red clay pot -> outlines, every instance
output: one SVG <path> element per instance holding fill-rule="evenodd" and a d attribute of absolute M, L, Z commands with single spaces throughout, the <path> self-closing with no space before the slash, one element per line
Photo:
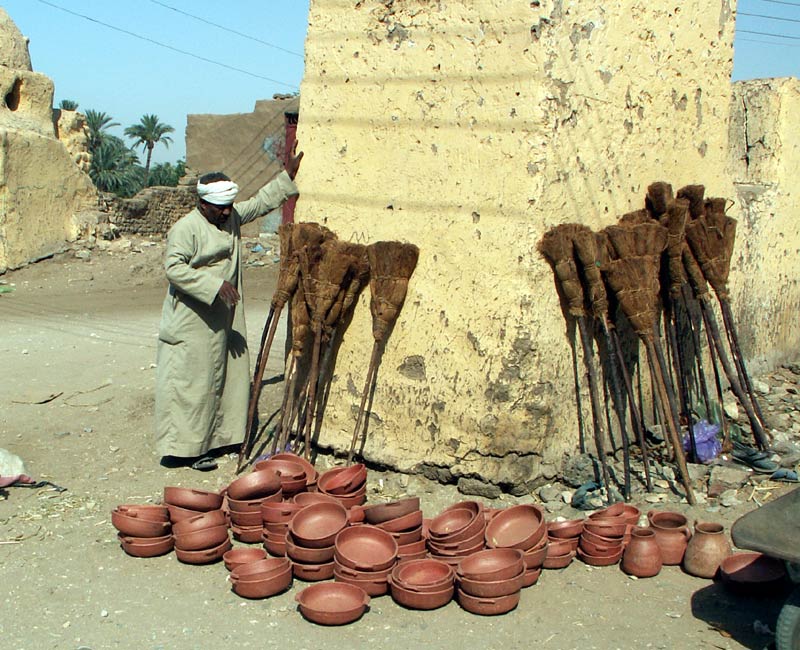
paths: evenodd
<path fill-rule="evenodd" d="M 661 550 L 662 561 L 664 565 L 677 565 L 681 563 L 691 535 L 686 517 L 679 513 L 664 511 L 649 511 L 647 516 L 651 527 L 655 533 L 658 544 Z"/>
<path fill-rule="evenodd" d="M 154 521 L 141 518 L 137 516 L 132 516 L 116 511 L 112 511 L 112 525 L 121 533 L 127 536 L 145 538 L 162 537 L 170 533 L 171 526 L 169 522 L 163 521 Z"/>
<path fill-rule="evenodd" d="M 334 567 L 334 561 L 318 564 L 292 562 L 292 568 L 294 576 L 302 580 L 309 582 L 313 582 L 327 580 L 333 577 Z"/>
<path fill-rule="evenodd" d="M 147 504 L 124 504 L 116 506 L 115 511 L 128 516 L 151 521 L 169 521 L 169 512 L 167 506 L 163 505 Z"/>
<path fill-rule="evenodd" d="M 704 578 L 711 578 L 716 574 L 720 564 L 724 559 L 731 555 L 731 547 L 724 533 L 724 528 L 721 524 L 709 522 L 695 522 L 695 531 L 687 546 L 683 560 L 684 569 L 691 575 Z"/>
<path fill-rule="evenodd" d="M 548 522 L 547 524 L 548 536 L 557 538 L 566 539 L 579 537 L 583 530 L 584 520 L 582 519 L 578 519 L 560 522 Z"/>
<path fill-rule="evenodd" d="M 496 598 L 513 594 L 519 592 L 523 585 L 525 570 L 524 568 L 516 577 L 497 581 L 489 581 L 471 580 L 459 577 L 458 582 L 458 586 L 460 591 L 469 595 L 482 598 Z"/>
<path fill-rule="evenodd" d="M 228 522 L 225 513 L 221 510 L 213 510 L 184 519 L 174 524 L 172 530 L 175 535 L 182 535 L 207 528 L 223 525 L 227 525 Z"/>
<path fill-rule="evenodd" d="M 654 531 L 649 528 L 637 528 L 633 529 L 630 541 L 624 551 L 621 567 L 626 573 L 641 578 L 653 577 L 659 573 L 662 567 L 661 552 Z"/>
<path fill-rule="evenodd" d="M 338 504 L 330 503 L 317 503 L 304 508 L 297 513 L 289 524 L 289 528 L 294 538 L 295 542 L 307 548 L 324 548 L 333 544 L 338 533 L 348 525 L 348 514 L 345 508 Z"/>

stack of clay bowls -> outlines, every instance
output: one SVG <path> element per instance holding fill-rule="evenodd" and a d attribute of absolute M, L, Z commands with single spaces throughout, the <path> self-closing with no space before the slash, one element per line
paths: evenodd
<path fill-rule="evenodd" d="M 526 570 L 523 550 L 508 548 L 494 548 L 482 551 L 464 559 L 459 564 L 457 570 L 457 600 L 464 609 L 472 613 L 484 615 L 493 615 L 505 613 L 515 608 L 519 602 L 521 590 L 524 582 Z"/>
<path fill-rule="evenodd" d="M 131 504 L 119 506 L 112 511 L 112 523 L 118 531 L 118 538 L 123 549 L 128 554 L 135 557 L 154 557 L 170 552 L 173 548 L 173 539 L 170 529 L 169 513 L 165 506 L 157 505 L 135 505 Z"/>
<path fill-rule="evenodd" d="M 336 502 L 319 502 L 303 507 L 294 515 L 289 523 L 285 540 L 286 552 L 291 559 L 294 576 L 305 581 L 317 581 L 329 579 L 334 576 L 334 543 L 338 534 L 348 526 L 348 515 L 346 509 Z"/>
<path fill-rule="evenodd" d="M 452 599 L 454 591 L 455 571 L 451 565 L 434 559 L 424 559 L 406 560 L 398 562 L 393 568 L 389 577 L 389 581 L 392 598 L 398 603 L 410 609 L 429 610 L 438 608 L 448 603 Z"/>
<path fill-rule="evenodd" d="M 547 527 L 548 544 L 543 568 L 553 569 L 562 568 L 569 565 L 576 554 L 583 525 L 583 519 L 548 522 Z"/>
<path fill-rule="evenodd" d="M 288 459 L 271 457 L 269 459 L 257 462 L 255 465 L 255 471 L 268 470 L 273 470 L 280 478 L 283 498 L 290 499 L 293 495 L 307 490 L 308 481 L 314 477 L 308 477 L 306 466 L 297 459 Z"/>
<path fill-rule="evenodd" d="M 333 574 L 337 582 L 349 583 L 361 588 L 371 596 L 380 596 L 388 592 L 388 577 L 397 560 L 398 548 L 396 540 L 388 531 L 366 524 L 343 529 L 336 537 L 334 544 L 334 565 Z"/>
<path fill-rule="evenodd" d="M 484 549 L 485 545 L 484 535 L 487 525 L 481 504 L 473 501 L 462 501 L 447 508 L 429 522 L 427 529 L 427 545 L 429 557 L 445 562 L 455 567 L 461 559 Z"/>
<path fill-rule="evenodd" d="M 261 559 L 238 565 L 232 570 L 229 577 L 232 584 L 233 591 L 240 596 L 252 599 L 266 598 L 281 593 L 290 587 L 292 583 L 292 569 L 289 561 L 284 558 L 271 558 L 267 559 Z"/>
<path fill-rule="evenodd" d="M 353 622 L 362 616 L 370 601 L 370 597 L 359 587 L 344 583 L 321 583 L 307 587 L 295 596 L 301 614 L 308 620 L 321 625 L 343 625 Z"/>
<path fill-rule="evenodd" d="M 228 533 L 228 526 L 226 516 L 222 509 L 217 509 L 181 520 L 173 525 L 173 532 L 176 554 L 180 561 L 189 564 L 207 564 L 220 560 L 224 554 L 232 548 Z"/>
<path fill-rule="evenodd" d="M 497 512 L 492 518 L 485 531 L 486 547 L 491 548 L 503 548 L 521 550 L 526 568 L 526 573 L 522 580 L 524 586 L 533 585 L 538 580 L 542 567 L 549 568 L 553 565 L 553 560 L 548 556 L 549 546 L 544 512 L 540 506 L 528 504 L 511 507 Z M 568 564 L 574 556 L 574 552 L 558 558 L 554 562 Z"/>
<path fill-rule="evenodd" d="M 261 548 L 251 547 L 237 547 L 226 552 L 223 556 L 223 561 L 227 570 L 231 571 L 240 565 L 268 558 L 265 550 Z"/>
<path fill-rule="evenodd" d="M 320 475 L 317 484 L 318 492 L 334 497 L 347 509 L 362 505 L 366 499 L 366 484 L 367 474 L 366 467 L 362 464 L 356 464 L 349 466 L 333 468 Z"/>
<path fill-rule="evenodd" d="M 306 492 L 316 492 L 319 474 L 315 467 L 307 460 L 301 456 L 288 452 L 274 454 L 270 459 L 277 460 L 290 461 L 298 464 L 305 469 L 306 476 Z"/>
<path fill-rule="evenodd" d="M 236 479 L 229 484 L 226 490 L 226 496 L 234 538 L 245 543 L 254 543 L 262 541 L 263 524 L 262 519 L 262 504 L 267 503 L 280 503 L 282 496 L 282 481 L 276 472 L 270 469 L 262 469 L 251 472 Z"/>
<path fill-rule="evenodd" d="M 397 501 L 367 506 L 363 508 L 364 521 L 390 533 L 398 545 L 398 561 L 426 558 L 426 542 L 423 538 L 423 515 L 420 509 L 420 501 L 418 496 Z"/>
<path fill-rule="evenodd" d="M 293 518 L 304 506 L 293 501 L 276 502 L 264 502 L 261 506 L 261 515 L 263 527 L 262 534 L 262 541 L 265 549 L 273 556 L 282 557 L 286 555 L 286 538 L 290 523 Z"/>
<path fill-rule="evenodd" d="M 164 487 L 164 502 L 168 508 L 170 521 L 174 524 L 183 519 L 193 517 L 201 513 L 219 509 L 223 507 L 223 494 L 198 489 L 177 487 Z"/>
<path fill-rule="evenodd" d="M 580 538 L 578 550 L 578 555 L 584 563 L 594 566 L 607 566 L 615 564 L 619 561 L 623 553 L 626 533 L 630 534 L 628 521 L 631 515 L 626 515 L 624 503 L 617 503 L 610 507 L 596 512 L 584 521 L 584 526 Z"/>

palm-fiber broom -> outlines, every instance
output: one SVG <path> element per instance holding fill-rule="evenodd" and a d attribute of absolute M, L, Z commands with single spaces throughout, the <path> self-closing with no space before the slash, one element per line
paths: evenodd
<path fill-rule="evenodd" d="M 403 306 L 407 292 L 409 280 L 417 265 L 419 254 L 419 248 L 412 244 L 390 241 L 382 241 L 367 246 L 367 253 L 369 262 L 371 299 L 372 331 L 374 343 L 348 457 L 348 465 L 352 461 L 359 435 L 365 436 L 368 424 L 368 418 L 363 418 L 367 399 L 374 390 L 382 348 Z M 363 435 L 361 431 L 362 420 L 364 420 Z"/>

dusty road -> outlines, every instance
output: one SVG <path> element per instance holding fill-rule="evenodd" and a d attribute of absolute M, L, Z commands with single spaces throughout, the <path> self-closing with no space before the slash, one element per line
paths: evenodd
<path fill-rule="evenodd" d="M 546 571 L 537 585 L 524 591 L 518 609 L 500 618 L 472 616 L 454 602 L 435 612 L 412 612 L 395 605 L 389 596 L 374 599 L 370 611 L 357 623 L 341 628 L 321 628 L 305 621 L 296 610 L 293 595 L 306 585 L 298 580 L 289 592 L 268 600 L 246 601 L 231 593 L 222 564 L 200 567 L 179 564 L 174 554 L 152 559 L 133 559 L 122 553 L 110 522 L 110 510 L 119 503 L 159 501 L 164 485 L 222 488 L 233 476 L 233 460 L 225 458 L 216 472 L 201 474 L 187 469 L 167 470 L 159 466 L 151 444 L 156 334 L 164 285 L 160 268 L 161 245 L 134 242 L 132 250 L 95 251 L 84 261 L 69 253 L 0 277 L 14 292 L 0 295 L 0 400 L 0 446 L 24 458 L 30 473 L 67 487 L 66 493 L 12 488 L 0 494 L 0 561 L 3 589 L 0 611 L 0 650 L 140 648 L 150 650 L 282 647 L 286 649 L 416 648 L 545 649 L 758 649 L 769 647 L 772 637 L 756 630 L 754 620 L 773 628 L 781 598 L 735 598 L 717 584 L 691 577 L 670 566 L 653 580 L 632 580 L 617 568 L 591 569 L 577 562 L 562 571 Z M 450 487 L 382 473 L 383 493 L 368 493 L 371 500 L 418 493 L 428 517 L 461 497 Z M 251 350 L 256 347 L 276 275 L 274 264 L 246 270 L 245 291 Z M 752 504 L 713 513 L 681 507 L 693 518 L 720 520 L 728 525 Z M 276 382 L 265 389 L 264 404 L 274 404 L 283 388 Z M 275 354 L 266 375 L 280 375 L 281 362 Z M 372 472 L 369 483 L 377 490 L 379 476 Z"/>

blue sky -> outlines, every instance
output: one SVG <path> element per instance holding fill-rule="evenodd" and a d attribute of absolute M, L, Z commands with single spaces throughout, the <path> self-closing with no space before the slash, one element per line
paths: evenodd
<path fill-rule="evenodd" d="M 154 153 L 154 162 L 174 161 L 185 154 L 183 139 L 187 113 L 250 113 L 256 100 L 271 98 L 273 94 L 297 91 L 301 82 L 309 0 L 190 0 L 0 0 L 0 4 L 30 41 L 30 51 L 34 70 L 48 75 L 56 84 L 55 102 L 68 98 L 77 101 L 81 109 L 103 110 L 123 126 L 111 131 L 122 136 L 122 128 L 137 122 L 144 113 L 153 113 L 176 129 L 170 149 L 158 146 Z M 763 77 L 800 76 L 800 0 L 739 0 L 733 80 Z M 239 70 L 233 70 L 176 52 L 59 9 L 53 5 Z M 235 34 L 192 18 L 187 13 L 240 34 Z"/>

